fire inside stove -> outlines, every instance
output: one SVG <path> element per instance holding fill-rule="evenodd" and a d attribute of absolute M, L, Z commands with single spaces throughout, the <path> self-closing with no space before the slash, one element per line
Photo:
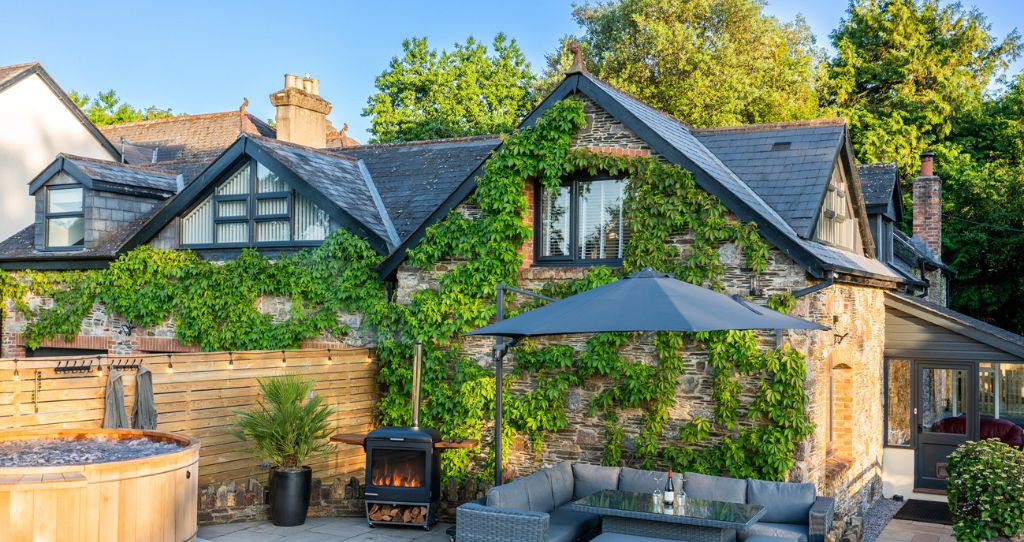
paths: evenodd
<path fill-rule="evenodd" d="M 372 457 L 371 478 L 373 485 L 395 487 L 423 487 L 426 458 L 423 450 L 399 450 L 377 449 Z"/>

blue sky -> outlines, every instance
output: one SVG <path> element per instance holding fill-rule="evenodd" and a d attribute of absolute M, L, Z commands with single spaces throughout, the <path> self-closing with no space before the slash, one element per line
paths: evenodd
<path fill-rule="evenodd" d="M 244 96 L 250 99 L 250 111 L 265 119 L 274 115 L 267 96 L 282 86 L 285 71 L 321 78 L 321 94 L 335 105 L 330 117 L 337 127 L 348 121 L 351 135 L 365 142 L 368 119 L 360 116 L 376 77 L 400 50 L 403 37 L 427 36 L 434 47 L 446 47 L 471 35 L 488 42 L 499 31 L 515 38 L 538 71 L 561 36 L 578 30 L 571 16 L 571 0 L 522 0 L 513 3 L 454 1 L 412 2 L 265 2 L 178 1 L 159 4 L 106 0 L 100 9 L 69 2 L 3 0 L 0 4 L 6 22 L 0 37 L 0 66 L 39 59 L 64 88 L 91 94 L 114 87 L 125 101 L 136 106 L 154 105 L 192 114 L 236 109 Z M 785 21 L 804 14 L 821 44 L 828 44 L 828 32 L 837 25 L 846 8 L 846 0 L 769 0 L 767 11 Z M 1024 19 L 1024 4 L 1019 0 L 964 0 L 964 5 L 976 5 L 989 16 L 995 34 L 1003 37 Z"/>

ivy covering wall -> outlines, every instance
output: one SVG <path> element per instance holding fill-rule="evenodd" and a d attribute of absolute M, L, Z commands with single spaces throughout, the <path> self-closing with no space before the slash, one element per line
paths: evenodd
<path fill-rule="evenodd" d="M 688 171 L 650 157 L 628 158 L 572 149 L 573 135 L 586 123 L 582 102 L 569 98 L 552 106 L 534 125 L 509 136 L 487 163 L 469 203 L 482 211 L 472 218 L 456 212 L 429 228 L 423 242 L 410 252 L 409 265 L 429 270 L 441 262 L 460 261 L 439 277 L 439 288 L 415 291 L 410 304 L 389 303 L 373 269 L 381 259 L 364 241 L 344 231 L 336 232 L 320 247 L 272 262 L 251 249 L 232 263 L 208 263 L 192 253 L 139 247 L 101 271 L 12 275 L 0 271 L 0 294 L 33 320 L 23 332 L 28 347 L 36 347 L 47 337 L 75 335 L 97 302 L 136 326 L 154 326 L 173 318 L 178 340 L 209 350 L 278 349 L 327 333 L 339 336 L 347 330 L 336 320 L 339 311 L 360 312 L 377 335 L 383 393 L 379 407 L 383 424 L 409 424 L 412 350 L 417 339 L 425 344 L 421 421 L 449 437 L 482 438 L 494 408 L 494 373 L 463 352 L 460 335 L 494 318 L 495 284 L 517 284 L 521 262 L 519 250 L 532 233 L 523 220 L 527 207 L 524 182 L 555 188 L 568 174 L 602 172 L 630 179 L 624 212 L 634 232 L 621 270 L 597 267 L 581 280 L 548 284 L 546 294 L 560 298 L 601 285 L 643 267 L 674 273 L 679 279 L 720 289 L 725 269 L 717 250 L 725 243 L 735 243 L 755 274 L 765 270 L 770 252 L 752 224 L 739 223 L 718 200 L 699 188 Z M 569 390 L 599 378 L 602 390 L 591 399 L 590 413 L 606 422 L 605 463 L 629 463 L 782 480 L 793 465 L 795 444 L 808 437 L 812 428 L 806 414 L 805 367 L 802 355 L 791 349 L 760 349 L 754 332 L 729 331 L 691 334 L 661 332 L 653 336 L 656 364 L 644 364 L 621 354 L 625 346 L 642 338 L 625 332 L 593 335 L 583 349 L 526 342 L 515 349 L 516 367 L 508 380 L 533 377 L 529 391 L 513 395 L 506 404 L 506 444 L 516 432 L 528 436 L 539 450 L 546 434 L 567 428 L 566 399 Z M 705 351 L 713 372 L 714 416 L 689 419 L 676 434 L 665 434 L 686 354 Z M 487 475 L 492 465 L 476 463 L 474 450 L 453 450 L 442 456 L 448 476 Z M 620 419 L 628 408 L 644 412 L 632 455 L 626 457 Z M 290 298 L 291 318 L 279 323 L 257 309 L 258 299 L 270 295 Z M 741 376 L 760 376 L 758 395 L 747 408 L 740 408 Z M 24 300 L 29 292 L 55 298 L 53 308 L 30 308 Z M 782 295 L 771 299 L 773 308 L 791 310 L 793 299 Z M 684 255 L 669 239 L 680 234 L 688 238 Z M 531 308 L 526 304 L 507 308 L 513 312 Z M 754 423 L 739 424 L 742 412 Z"/>

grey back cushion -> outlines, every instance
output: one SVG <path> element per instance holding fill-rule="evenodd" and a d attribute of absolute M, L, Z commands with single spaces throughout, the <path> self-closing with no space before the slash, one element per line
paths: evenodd
<path fill-rule="evenodd" d="M 521 480 L 517 480 L 503 485 L 491 488 L 487 493 L 486 498 L 486 505 L 491 507 L 520 510 L 525 511 L 530 511 L 530 506 L 526 484 Z"/>
<path fill-rule="evenodd" d="M 545 470 L 549 480 L 555 507 L 561 506 L 573 499 L 574 482 L 572 466 L 571 462 L 561 462 Z"/>
<path fill-rule="evenodd" d="M 620 470 L 618 490 L 642 493 L 652 493 L 656 490 L 664 490 L 667 476 L 667 472 L 663 471 L 652 471 L 636 469 L 625 467 Z M 677 492 L 682 490 L 682 476 L 678 473 L 673 473 L 673 482 L 674 488 Z"/>
<path fill-rule="evenodd" d="M 524 483 L 528 497 L 530 511 L 547 513 L 553 510 L 554 504 L 550 482 L 546 473 L 542 471 L 537 471 L 517 481 Z"/>
<path fill-rule="evenodd" d="M 604 489 L 617 489 L 620 468 L 586 464 L 582 463 L 573 463 L 574 487 L 574 498 L 579 499 L 590 495 Z"/>
<path fill-rule="evenodd" d="M 743 504 L 747 502 L 747 480 L 706 475 L 686 472 L 684 484 L 685 494 L 689 497 L 704 500 L 710 500 Z"/>
<path fill-rule="evenodd" d="M 809 520 L 809 512 L 816 499 L 816 492 L 814 484 L 806 483 L 791 483 L 748 480 L 747 502 L 751 504 L 758 504 L 765 507 L 766 513 L 760 521 L 770 523 L 807 524 Z"/>

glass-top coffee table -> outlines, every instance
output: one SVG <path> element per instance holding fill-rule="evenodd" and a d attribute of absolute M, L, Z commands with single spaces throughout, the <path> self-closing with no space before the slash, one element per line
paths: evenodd
<path fill-rule="evenodd" d="M 638 493 L 614 490 L 603 490 L 567 505 L 570 510 L 600 515 L 602 519 L 602 531 L 668 539 L 704 542 L 735 542 L 736 531 L 748 528 L 758 521 L 766 512 L 763 506 L 694 499 L 681 496 L 677 497 L 674 506 L 666 506 L 650 493 Z"/>

